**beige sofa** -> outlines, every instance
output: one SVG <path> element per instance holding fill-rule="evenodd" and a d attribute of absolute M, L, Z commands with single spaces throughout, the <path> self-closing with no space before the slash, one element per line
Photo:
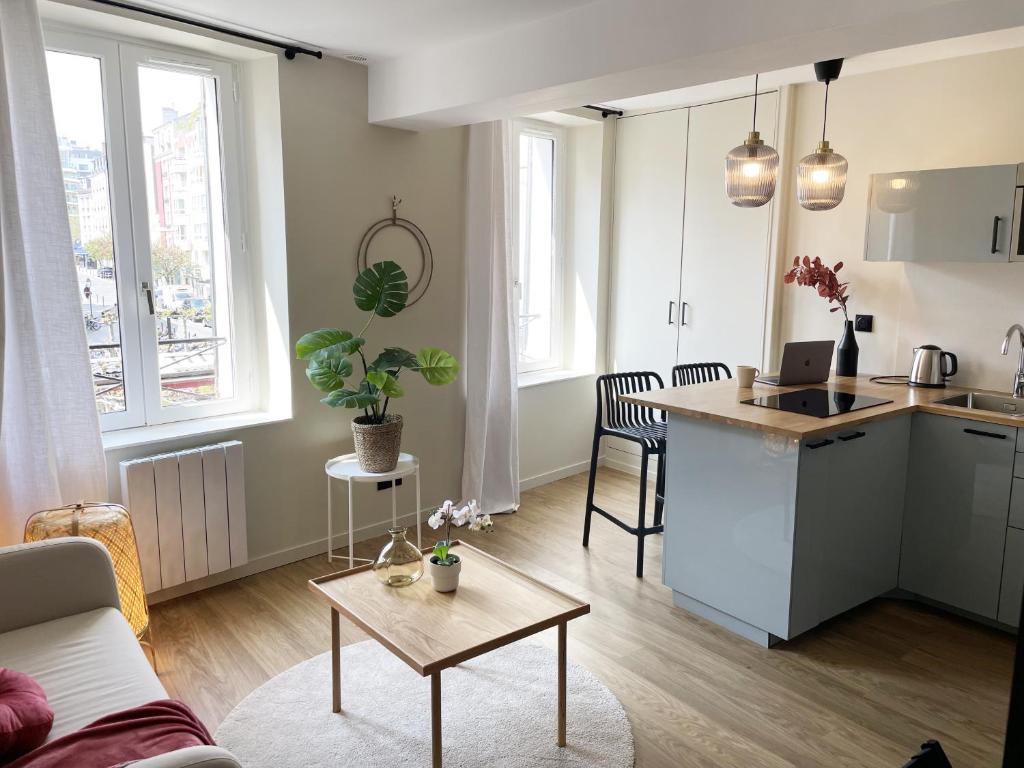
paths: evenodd
<path fill-rule="evenodd" d="M 112 562 L 104 546 L 87 538 L 65 538 L 0 548 L 0 665 L 31 675 L 43 688 L 56 715 L 48 741 L 74 731 L 107 714 L 168 697 L 120 610 Z M 213 745 L 182 749 L 133 763 L 133 768 L 241 768 L 237 760 L 227 751 Z"/>

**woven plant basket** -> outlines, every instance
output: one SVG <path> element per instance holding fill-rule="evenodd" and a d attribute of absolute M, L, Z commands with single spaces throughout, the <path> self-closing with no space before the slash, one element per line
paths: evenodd
<path fill-rule="evenodd" d="M 360 467 L 364 472 L 375 473 L 391 472 L 396 468 L 400 451 L 403 420 L 401 415 L 387 415 L 383 424 L 370 424 L 365 416 L 356 417 L 352 422 L 352 427 L 356 453 Z"/>

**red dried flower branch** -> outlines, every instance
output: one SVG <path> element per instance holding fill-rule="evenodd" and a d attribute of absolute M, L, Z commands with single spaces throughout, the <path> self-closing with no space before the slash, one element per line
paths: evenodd
<path fill-rule="evenodd" d="M 784 283 L 790 284 L 795 282 L 799 285 L 805 285 L 816 289 L 819 296 L 827 298 L 829 303 L 838 303 L 837 307 L 833 307 L 828 311 L 835 312 L 842 310 L 845 319 L 848 320 L 846 305 L 849 297 L 847 293 L 849 282 L 839 282 L 836 274 L 843 268 L 843 262 L 839 262 L 831 269 L 824 265 L 818 256 L 812 260 L 805 255 L 802 260 L 798 257 L 794 258 L 793 267 L 784 276 Z"/>

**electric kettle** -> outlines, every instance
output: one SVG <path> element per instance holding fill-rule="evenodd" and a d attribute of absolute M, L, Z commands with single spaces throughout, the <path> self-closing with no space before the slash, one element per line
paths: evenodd
<path fill-rule="evenodd" d="M 928 388 L 942 388 L 946 386 L 946 379 L 956 374 L 958 367 L 956 355 L 942 350 L 937 346 L 929 344 L 916 348 L 913 363 L 908 379 L 908 386 Z"/>

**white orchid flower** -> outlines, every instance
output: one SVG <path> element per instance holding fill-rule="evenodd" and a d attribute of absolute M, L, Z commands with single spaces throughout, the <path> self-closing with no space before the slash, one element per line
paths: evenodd
<path fill-rule="evenodd" d="M 445 522 L 443 510 L 438 510 L 428 518 L 428 525 L 433 529 L 439 529 Z"/>
<path fill-rule="evenodd" d="M 461 526 L 472 519 L 472 517 L 469 505 L 464 507 L 454 510 L 452 514 L 452 521 L 457 526 Z"/>

